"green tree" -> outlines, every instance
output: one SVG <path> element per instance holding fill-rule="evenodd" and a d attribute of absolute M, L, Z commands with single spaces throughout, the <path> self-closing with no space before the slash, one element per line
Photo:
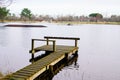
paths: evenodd
<path fill-rule="evenodd" d="M 28 8 L 24 8 L 21 12 L 20 17 L 21 15 L 21 19 L 25 20 L 23 21 L 30 20 L 32 18 L 32 14 L 30 10 Z"/>
<path fill-rule="evenodd" d="M 97 23 L 97 21 L 102 19 L 103 17 L 103 15 L 99 13 L 93 13 L 89 14 L 89 16 L 91 21 L 96 21 Z"/>
<path fill-rule="evenodd" d="M 0 7 L 0 18 L 1 22 L 4 22 L 5 18 L 8 16 L 9 12 L 8 8 L 7 10 L 6 7 Z"/>

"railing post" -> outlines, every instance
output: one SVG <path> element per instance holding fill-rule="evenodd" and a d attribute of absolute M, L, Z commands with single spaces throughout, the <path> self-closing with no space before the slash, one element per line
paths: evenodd
<path fill-rule="evenodd" d="M 31 50 L 35 49 L 34 48 L 34 39 L 32 39 Z"/>
<path fill-rule="evenodd" d="M 53 50 L 55 53 L 56 49 L 55 40 L 54 42 L 53 40 Z"/>
<path fill-rule="evenodd" d="M 48 42 L 49 39 L 47 37 L 47 45 L 49 45 L 49 40 Z"/>
<path fill-rule="evenodd" d="M 75 39 L 75 47 L 77 47 L 77 39 Z"/>
<path fill-rule="evenodd" d="M 32 43 L 31 48 L 32 52 L 31 56 L 32 60 L 32 64 L 34 61 L 34 52 L 35 54 L 34 47 L 34 39 L 32 39 Z"/>

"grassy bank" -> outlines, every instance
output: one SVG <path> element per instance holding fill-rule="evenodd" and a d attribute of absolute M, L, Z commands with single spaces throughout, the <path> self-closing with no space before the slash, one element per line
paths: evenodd
<path fill-rule="evenodd" d="M 120 22 L 87 22 L 73 21 L 54 21 L 50 22 L 51 23 L 55 23 L 65 25 L 71 24 L 72 25 L 87 24 L 105 24 L 116 25 L 120 25 Z M 21 21 L 5 21 L 5 23 L 13 22 L 24 23 L 38 23 L 47 22 L 50 23 L 48 21 L 40 21 L 42 22 L 38 21 L 25 21 L 27 22 Z"/>
<path fill-rule="evenodd" d="M 54 23 L 66 25 L 71 24 L 72 25 L 85 24 L 107 24 L 116 25 L 120 25 L 120 22 L 78 22 L 66 21 L 61 21 L 59 22 L 60 21 Z"/>

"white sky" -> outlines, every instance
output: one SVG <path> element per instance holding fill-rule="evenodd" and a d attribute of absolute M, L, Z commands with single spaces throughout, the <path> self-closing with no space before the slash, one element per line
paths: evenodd
<path fill-rule="evenodd" d="M 77 16 L 82 15 L 89 15 L 91 13 L 97 12 L 103 14 L 105 16 L 109 16 L 113 14 L 118 15 L 120 15 L 120 0 L 14 0 L 11 6 L 8 7 L 11 11 L 13 13 L 19 14 L 23 8 L 29 8 L 32 12 L 34 14 L 42 15 L 46 15 L 46 14 L 54 16 L 55 15 L 79 15 Z"/>

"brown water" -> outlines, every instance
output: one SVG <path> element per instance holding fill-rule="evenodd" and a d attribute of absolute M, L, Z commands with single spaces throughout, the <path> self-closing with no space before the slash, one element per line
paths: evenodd
<path fill-rule="evenodd" d="M 120 80 L 120 41 L 120 25 L 85 25 L 87 24 L 81 25 L 75 25 L 71 26 L 61 25 L 46 23 L 42 23 L 49 27 L 45 28 L 16 28 L 12 27 L 10 28 L 1 26 L 0 29 L 0 71 L 4 72 L 2 73 L 14 72 L 19 69 L 22 68 L 27 65 L 31 63 L 29 63 L 30 56 L 29 51 L 31 48 L 31 39 L 34 38 L 44 38 L 42 37 L 47 36 L 74 37 L 80 37 L 81 39 L 79 42 L 78 47 L 79 45 L 79 51 L 78 53 L 79 55 L 77 63 L 77 66 L 71 65 L 62 69 L 58 74 L 54 76 L 53 80 Z M 66 44 L 72 45 L 75 43 L 71 41 L 58 41 L 57 44 Z"/>

